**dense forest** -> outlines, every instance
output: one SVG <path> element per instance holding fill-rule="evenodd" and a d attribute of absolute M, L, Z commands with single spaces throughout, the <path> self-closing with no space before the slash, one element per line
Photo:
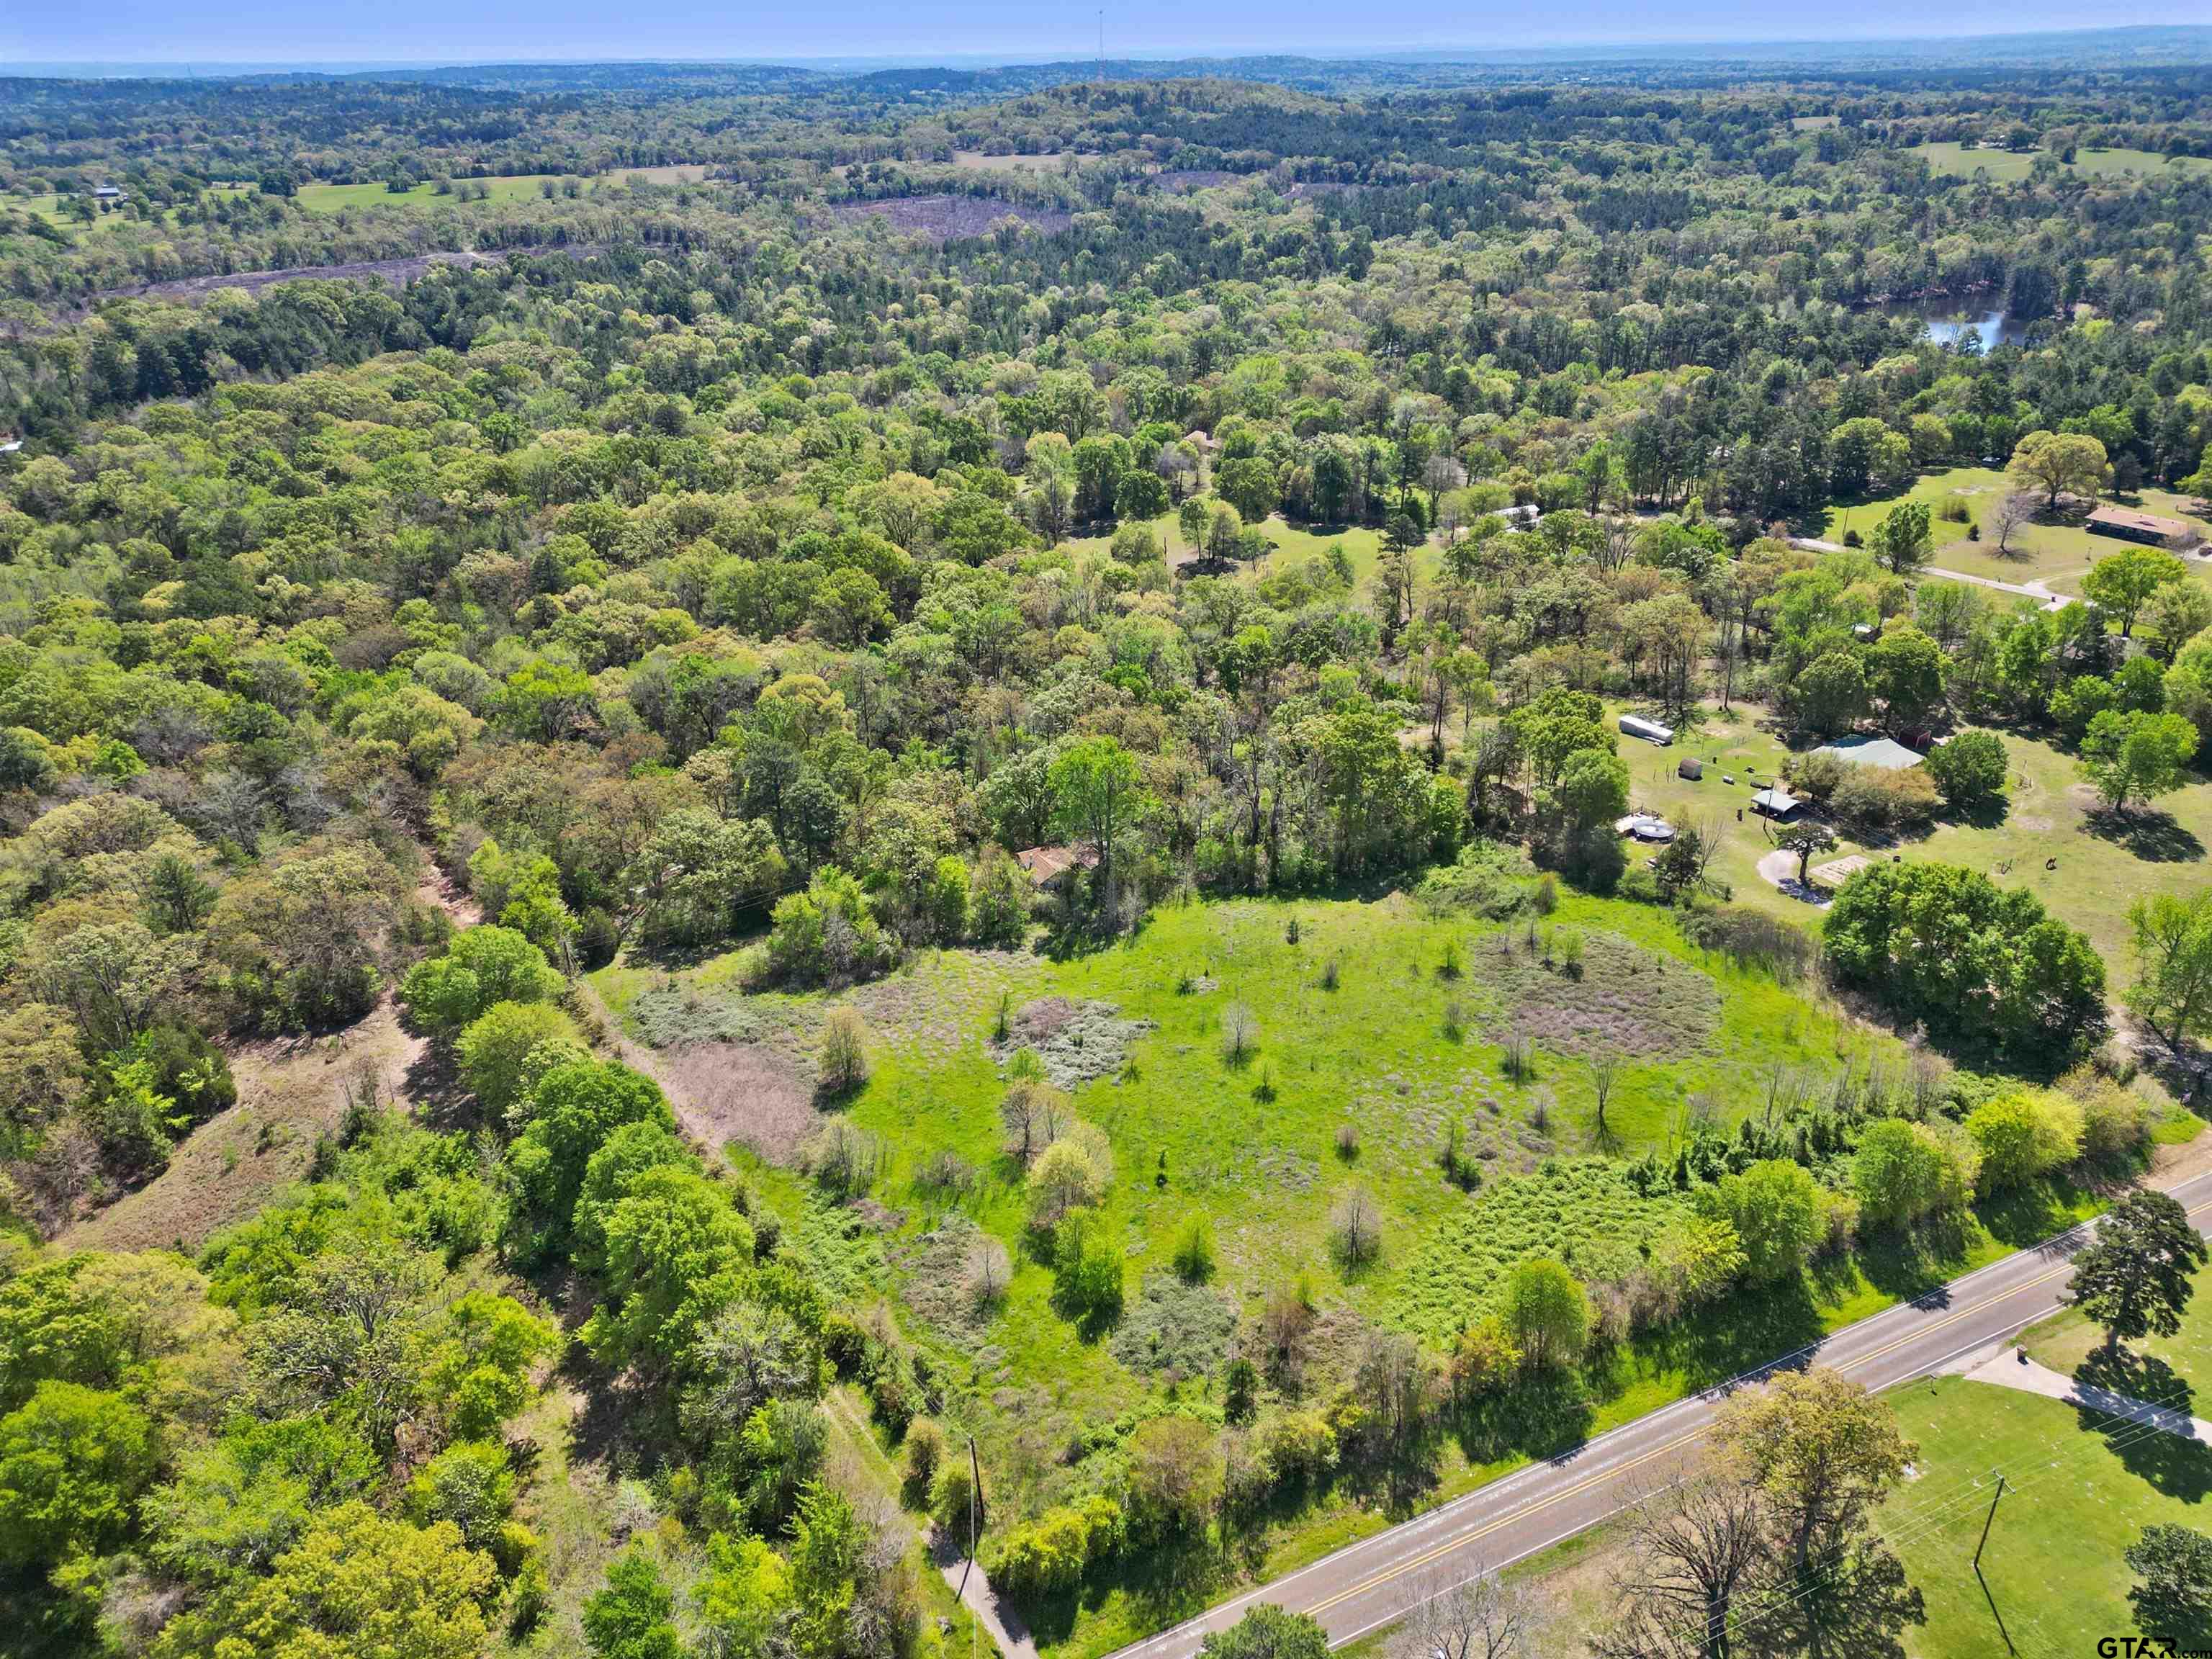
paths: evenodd
<path fill-rule="evenodd" d="M 1257 1565 L 1267 1528 L 1339 1500 L 1362 1468 L 1403 1472 L 1437 1425 L 1525 1453 L 1583 1356 L 1678 1327 L 2063 1170 L 2116 1179 L 2142 1167 L 2163 1106 L 2134 1088 L 2133 1042 L 2212 1024 L 2212 925 L 2170 857 L 2141 866 L 2176 909 L 2117 955 L 2084 919 L 1992 872 L 1889 851 L 2005 812 L 2008 737 L 2063 757 L 2114 839 L 2143 846 L 2212 734 L 2212 592 L 2194 556 L 2212 477 L 2212 69 L 2076 66 L 1422 75 L 1385 65 L 1081 76 L 692 70 L 173 83 L 0 80 L 0 1611 L 20 1653 L 453 1659 L 488 1651 L 875 1659 L 951 1644 L 954 1604 L 913 1543 L 915 1515 L 965 1537 L 970 1431 L 989 1447 L 993 1577 L 1066 1639 L 1076 1601 L 1145 1560 L 1203 1558 L 1216 1585 Z M 896 982 L 939 960 L 1111 959 L 1188 906 L 1396 895 L 1527 931 L 1525 974 L 1583 978 L 1584 934 L 1537 925 L 1562 902 L 1618 905 L 1769 987 L 1846 999 L 1888 1057 L 1613 1136 L 1528 1144 L 1636 1243 L 1515 1277 L 1501 1304 L 1349 1324 L 1289 1269 L 1251 1269 L 1235 1352 L 1014 1454 L 1017 1410 L 834 1266 L 893 1193 L 857 1099 L 880 1040 L 840 1003 L 808 1055 L 819 1120 L 783 1158 L 728 1161 L 593 988 L 611 963 L 666 979 L 726 959 L 763 1007 Z M 939 1212 L 972 1208 L 958 1275 L 987 1307 L 1024 1267 L 1051 1278 L 1054 1323 L 1109 1331 L 1124 1304 L 1109 1189 L 1171 1180 L 1087 1120 L 1093 1097 L 1021 1048 L 991 1087 L 1018 1261 L 961 1158 L 898 1176 Z M 1622 713 L 1693 733 L 1750 709 L 1786 750 L 1797 874 L 1848 840 L 1880 860 L 1801 926 L 1730 891 L 1716 816 L 1646 861 L 1616 827 L 1639 799 Z M 86 1232 L 167 1180 L 274 1054 L 327 1053 L 336 1109 L 265 1205 L 88 1246 Z M 2100 500 L 2169 514 L 2149 545 L 2100 548 L 2076 593 L 1929 575 L 1964 550 L 2076 536 Z M 846 1397 L 893 1451 L 913 1516 L 852 1475 Z M 587 1440 L 609 1474 L 587 1548 L 562 1494 Z M 1929 753 L 1924 769 L 1874 773 L 1816 746 L 1881 736 Z M 404 1081 L 342 1058 L 380 1020 L 412 1042 Z M 1370 1264 L 1355 1187 L 1327 1221 L 1346 1284 Z M 2002 316 L 1993 343 L 1930 335 L 1942 307 Z M 1188 1285 L 1221 1272 L 1203 1224 L 1175 1246 Z M 1438 1190 L 1476 1192 L 1455 1119 Z M 1985 502 L 1913 493 L 1969 469 Z"/>

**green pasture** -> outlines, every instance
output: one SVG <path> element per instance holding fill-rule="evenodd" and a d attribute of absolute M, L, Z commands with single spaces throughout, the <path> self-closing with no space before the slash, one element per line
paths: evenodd
<path fill-rule="evenodd" d="M 425 206 L 441 203 L 464 206 L 456 194 L 440 195 L 428 182 L 403 191 L 393 191 L 381 180 L 349 184 L 313 183 L 299 185 L 295 198 L 302 208 L 312 212 L 333 214 L 349 209 L 366 209 L 383 205 Z M 543 185 L 550 182 L 558 192 L 564 175 L 535 174 L 453 180 L 455 185 L 481 184 L 489 191 L 485 199 L 494 205 L 542 198 Z"/>
<path fill-rule="evenodd" d="M 1904 152 L 1926 160 L 1933 172 L 1967 179 L 1980 172 L 1996 183 L 2024 181 L 2030 176 L 2036 153 L 1980 149 L 1951 140 L 1919 145 Z M 2168 158 L 2158 153 L 2132 149 L 2077 149 L 2071 170 L 2092 177 L 2148 176 L 2168 168 L 2198 172 L 2212 166 L 2212 161 L 2193 157 Z"/>
<path fill-rule="evenodd" d="M 1906 1632 L 1906 1650 L 1917 1659 L 2007 1659 L 2006 1632 L 2020 1655 L 2093 1655 L 2100 1638 L 2135 1631 L 2125 1596 L 2132 1578 L 2121 1558 L 2146 1525 L 2164 1521 L 2204 1529 L 2212 1524 L 2212 1448 L 2079 1411 L 2062 1402 L 1956 1377 L 1899 1389 L 1890 1395 L 1904 1432 L 1920 1445 L 1912 1478 L 1887 1503 L 1881 1521 L 1923 1601 L 1927 1622 Z M 2008 1487 L 1990 1526 L 1978 1583 L 1972 1565 L 2000 1471 Z"/>

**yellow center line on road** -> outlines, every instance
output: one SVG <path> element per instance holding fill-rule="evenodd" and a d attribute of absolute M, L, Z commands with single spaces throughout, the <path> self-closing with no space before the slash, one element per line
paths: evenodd
<path fill-rule="evenodd" d="M 1675 1451 L 1702 1433 L 1702 1428 L 1690 1431 L 1627 1462 L 1594 1475 L 1479 1528 L 1447 1541 L 1305 1609 L 1308 1613 L 1316 1616 L 1401 1577 L 1510 1525 L 1535 1515 Z M 1959 1322 L 1985 1314 L 1990 1307 L 2070 1272 L 2071 1263 L 2051 1270 L 1987 1300 L 1916 1328 L 1897 1340 L 1846 1362 L 1839 1370 L 1863 1366 Z"/>
<path fill-rule="evenodd" d="M 1536 1515 L 1656 1460 L 1678 1451 L 1704 1432 L 1702 1425 L 1614 1468 L 1594 1474 L 1566 1488 L 1433 1547 L 1399 1565 L 1379 1572 L 1304 1609 L 1309 1615 L 1317 1616 L 1389 1583 L 1504 1528 Z M 1985 1314 L 1993 1307 L 2073 1271 L 2071 1261 L 1931 1323 L 1919 1325 L 1902 1336 L 1865 1354 L 1839 1363 L 1838 1370 L 1863 1367 L 1960 1322 Z M 2185 1212 L 2191 1219 L 2212 1213 L 2212 1201 Z"/>

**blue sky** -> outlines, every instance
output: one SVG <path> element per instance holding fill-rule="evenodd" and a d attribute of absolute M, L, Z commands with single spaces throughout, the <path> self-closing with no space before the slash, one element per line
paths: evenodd
<path fill-rule="evenodd" d="M 1097 48 L 1095 5 L 1036 4 L 1031 0 L 943 0 L 933 6 L 874 0 L 780 0 L 714 8 L 674 0 L 390 0 L 317 4 L 283 0 L 0 0 L 0 63 L 68 62 L 283 64 L 744 58 L 780 59 L 872 56 L 1089 57 Z M 1955 0 L 1938 9 L 1920 0 L 1875 0 L 1820 10 L 1763 0 L 1680 0 L 1660 7 L 1630 0 L 1593 0 L 1560 9 L 1501 3 L 1440 6 L 1385 0 L 1352 6 L 1309 0 L 1215 0 L 1211 5 L 1125 0 L 1105 8 L 1108 54 L 1321 51 L 1340 55 L 1419 46 L 1485 46 L 1628 41 L 1762 40 L 1956 34 L 2212 21 L 2212 0 L 2160 4 L 2118 0 L 2092 8 L 2078 0 Z"/>

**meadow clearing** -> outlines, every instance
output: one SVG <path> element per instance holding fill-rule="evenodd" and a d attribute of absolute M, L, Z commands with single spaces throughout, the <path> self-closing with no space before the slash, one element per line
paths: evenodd
<path fill-rule="evenodd" d="M 621 183 L 639 179 L 658 185 L 701 182 L 708 172 L 704 164 L 672 164 L 617 169 L 596 175 L 532 174 L 472 176 L 451 179 L 453 185 L 483 186 L 484 196 L 465 200 L 427 181 L 401 191 L 392 191 L 382 179 L 345 184 L 311 182 L 299 185 L 295 197 L 302 210 L 319 215 L 387 206 L 421 208 L 441 204 L 467 207 L 479 200 L 495 205 L 542 199 L 549 185 L 558 193 L 572 183 L 586 190 L 608 181 Z M 11 198 L 12 203 L 72 236 L 100 234 L 133 221 L 123 212 L 101 212 L 88 226 L 64 212 L 61 198 L 52 194 Z M 206 194 L 216 198 L 232 198 L 256 193 L 258 187 L 249 183 L 211 185 Z"/>
<path fill-rule="evenodd" d="M 729 1073 L 754 1081 L 714 1121 L 732 1130 L 732 1156 L 834 1297 L 884 1307 L 951 1383 L 943 1420 L 978 1439 L 1004 1515 L 1031 1514 L 1062 1495 L 1068 1446 L 1097 1443 L 1178 1400 L 1213 1411 L 1231 1344 L 1289 1284 L 1318 1311 L 1317 1370 L 1370 1322 L 1446 1345 L 1524 1255 L 1550 1252 L 1595 1280 L 1631 1271 L 1680 1202 L 1632 1189 L 1628 1163 L 1707 1122 L 1723 1131 L 1790 1091 L 1910 1065 L 1905 1046 L 1854 1024 L 1808 991 L 1690 947 L 1666 911 L 1570 893 L 1538 917 L 1524 877 L 1463 909 L 1404 892 L 1368 898 L 1209 902 L 1162 907 L 1132 938 L 1085 955 L 942 951 L 878 982 L 829 994 L 747 991 L 757 946 L 682 967 L 622 962 L 592 975 L 594 987 L 659 1069 L 695 1080 Z M 1444 1437 L 1422 1475 L 1416 1507 L 1472 1487 L 2045 1236 L 2092 1210 L 2094 1194 L 2045 1186 L 1973 1218 L 1950 1240 L 1882 1243 L 1835 1261 L 1786 1294 L 1741 1292 L 1706 1317 L 1620 1344 L 1537 1410 L 1491 1430 Z M 1006 1055 L 1027 1045 L 1110 1143 L 1115 1174 L 1101 1209 L 1123 1260 L 1124 1303 L 1116 1321 L 1066 1317 L 1028 1226 L 1019 1171 L 998 1115 Z M 1089 1659 L 1205 1602 L 1204 1585 L 1161 1583 L 1141 1560 L 1108 1583 L 1038 1615 L 1042 1650 Z M 1249 1570 L 1264 1577 L 1402 1517 L 1408 1496 L 1354 1486 L 1335 1501 L 1281 1515 Z M 866 1131 L 881 1157 L 872 1199 L 841 1207 L 799 1172 L 805 1135 L 834 1116 Z M 867 1028 L 872 1075 L 849 1099 L 815 1104 L 812 1051 L 830 1008 L 858 1009 Z M 1012 1271 L 1002 1301 L 980 1310 L 962 1293 L 963 1266 L 986 1235 L 1006 1249 Z M 1354 1188 L 1374 1203 L 1380 1247 L 1358 1264 L 1332 1248 L 1334 1212 Z M 1214 1267 L 1193 1283 L 1171 1265 L 1195 1224 L 1211 1239 Z M 1622 1060 L 1600 1131 L 1589 1055 L 1603 1050 Z M 1507 1045 L 1526 1036 L 1532 1063 L 1516 1078 Z"/>
<path fill-rule="evenodd" d="M 2055 593 L 2079 595 L 2081 580 L 2094 562 L 2131 544 L 2092 533 L 2078 523 L 2036 521 L 2014 532 L 2001 553 L 1994 516 L 2001 501 L 2014 486 L 2002 471 L 1980 467 L 1960 467 L 1929 473 L 1902 494 L 1829 508 L 1820 532 L 1820 538 L 1840 543 L 1848 531 L 1867 538 L 1888 512 L 1905 501 L 1922 501 L 1930 508 L 1933 544 L 1927 564 L 2016 585 L 2041 581 Z M 2212 540 L 2212 519 L 2196 510 L 2201 504 L 2188 495 L 2148 487 L 2130 500 L 2141 510 L 2194 524 Z M 2212 566 L 2200 563 L 2191 567 L 2198 580 L 2212 581 Z M 1969 539 L 1970 525 L 1980 531 L 1979 539 Z M 1945 514 L 1964 509 L 1965 520 Z"/>
<path fill-rule="evenodd" d="M 1916 146 L 1905 153 L 1924 159 L 1934 172 L 1968 179 L 1979 171 L 1998 183 L 2019 182 L 2029 177 L 2039 152 L 1982 149 L 1953 140 Z M 2059 164 L 2093 177 L 2153 174 L 2166 167 L 2193 172 L 2212 167 L 2212 162 L 2200 157 L 2167 157 L 2156 152 L 2130 149 L 2094 149 L 2078 148 L 2072 162 Z"/>

